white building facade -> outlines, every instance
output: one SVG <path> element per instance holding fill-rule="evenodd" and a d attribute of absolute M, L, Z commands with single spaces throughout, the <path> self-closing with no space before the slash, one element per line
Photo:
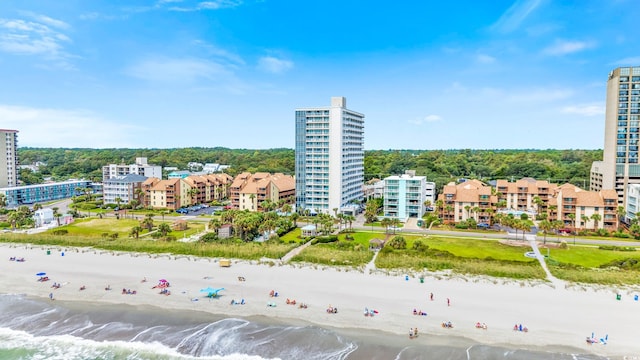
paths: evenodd
<path fill-rule="evenodd" d="M 135 164 L 122 165 L 114 164 L 103 166 L 103 181 L 116 177 L 131 174 L 135 174 L 147 177 L 156 177 L 160 179 L 162 178 L 162 167 L 160 166 L 148 164 L 146 157 L 137 157 L 135 163 Z"/>
<path fill-rule="evenodd" d="M 391 176 L 384 179 L 384 217 L 395 218 L 405 222 L 409 217 L 420 218 L 424 215 L 425 208 L 424 203 L 426 199 L 426 176 L 415 176 L 415 172 L 411 171 L 407 171 L 404 175 L 398 176 Z"/>
<path fill-rule="evenodd" d="M 296 146 L 295 150 L 296 194 L 296 208 L 302 211 L 318 212 L 332 214 L 334 209 L 344 212 L 354 208 L 350 205 L 363 200 L 364 168 L 364 115 L 346 108 L 346 97 L 331 97 L 331 107 L 308 108 L 296 109 Z"/>
<path fill-rule="evenodd" d="M 625 221 L 628 222 L 636 218 L 636 214 L 640 211 L 640 184 L 630 184 L 627 186 L 626 197 L 626 203 L 625 212 L 626 210 Z"/>
<path fill-rule="evenodd" d="M 103 200 L 105 204 L 117 204 L 118 202 L 122 204 L 129 204 L 133 199 L 141 202 L 140 195 L 138 192 L 141 188 L 142 183 L 147 180 L 147 177 L 135 174 L 130 174 L 123 176 L 119 176 L 103 181 Z M 119 202 L 115 200 L 119 198 Z"/>
<path fill-rule="evenodd" d="M 0 129 L 0 188 L 5 187 L 14 187 L 18 185 L 18 178 L 17 137 L 18 130 Z"/>

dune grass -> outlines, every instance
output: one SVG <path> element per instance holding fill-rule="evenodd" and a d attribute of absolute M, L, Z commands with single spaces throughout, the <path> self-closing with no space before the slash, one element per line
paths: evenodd
<path fill-rule="evenodd" d="M 87 247 L 112 251 L 124 251 L 157 254 L 192 255 L 202 257 L 224 257 L 253 260 L 264 258 L 278 259 L 297 246 L 297 244 L 288 244 L 272 242 L 258 243 L 247 243 L 239 241 L 216 242 L 210 243 L 192 242 L 164 241 L 125 239 L 103 239 L 94 237 L 65 235 L 61 236 L 42 234 L 31 235 L 19 234 L 4 234 L 0 236 L 0 241 L 14 243 L 27 243 L 37 245 L 46 245 L 68 247 Z"/>
<path fill-rule="evenodd" d="M 353 244 L 354 247 L 343 248 L 338 246 L 337 244 L 316 244 L 305 249 L 299 254 L 294 257 L 291 261 L 296 262 L 303 262 L 328 265 L 354 266 L 355 267 L 367 264 L 373 258 L 373 252 L 368 250 L 368 248 L 358 244 Z"/>

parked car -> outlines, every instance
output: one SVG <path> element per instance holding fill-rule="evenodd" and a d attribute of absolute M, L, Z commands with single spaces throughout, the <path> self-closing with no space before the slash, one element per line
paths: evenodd
<path fill-rule="evenodd" d="M 487 223 L 478 223 L 476 228 L 487 229 L 491 226 Z"/>

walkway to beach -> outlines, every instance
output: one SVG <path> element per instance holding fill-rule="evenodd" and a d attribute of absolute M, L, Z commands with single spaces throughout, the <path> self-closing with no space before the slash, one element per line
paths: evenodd
<path fill-rule="evenodd" d="M 293 249 L 282 257 L 281 260 L 284 263 L 288 262 L 290 259 L 297 255 L 307 247 L 311 245 L 311 240 L 304 244 Z"/>
<path fill-rule="evenodd" d="M 540 252 L 537 246 L 536 235 L 534 234 L 525 234 L 525 238 L 529 243 L 535 255 L 546 274 L 547 279 L 553 284 L 555 288 L 564 288 L 564 282 L 554 277 L 550 272 L 546 264 L 544 256 Z"/>

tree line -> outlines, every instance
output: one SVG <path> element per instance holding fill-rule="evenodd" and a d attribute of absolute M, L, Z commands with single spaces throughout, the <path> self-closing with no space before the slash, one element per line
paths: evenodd
<path fill-rule="evenodd" d="M 482 180 L 533 178 L 559 183 L 569 182 L 581 187 L 588 187 L 589 171 L 593 161 L 602 159 L 602 150 L 541 150 L 533 149 L 511 150 L 507 149 L 481 150 L 461 149 L 457 150 L 375 150 L 365 151 L 364 164 L 365 180 L 401 174 L 410 169 L 416 170 L 417 175 L 425 175 L 429 181 L 434 181 L 439 189 L 450 181 L 462 178 L 477 178 Z M 55 180 L 64 180 L 70 178 L 84 178 L 99 182 L 102 177 L 102 166 L 109 164 L 133 164 L 136 157 L 147 157 L 150 164 L 187 169 L 188 162 L 217 163 L 232 166 L 226 171 L 233 176 L 244 171 L 255 172 L 278 172 L 293 175 L 295 171 L 295 154 L 293 149 L 280 148 L 263 150 L 215 148 L 135 149 L 35 148 L 18 148 L 20 164 L 31 164 L 37 161 L 45 163 L 36 174 L 27 169 L 21 170 L 21 179 L 27 184 L 39 183 L 46 177 L 51 177 Z"/>

